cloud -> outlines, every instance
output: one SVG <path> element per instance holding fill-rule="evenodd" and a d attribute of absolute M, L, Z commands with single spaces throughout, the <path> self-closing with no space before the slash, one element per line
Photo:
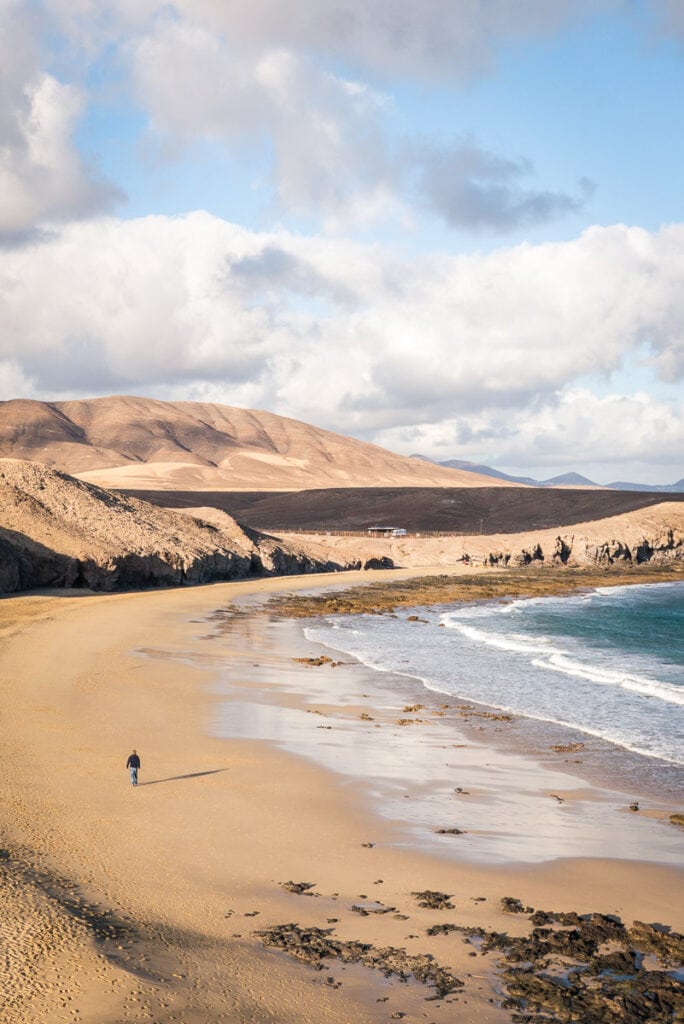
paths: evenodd
<path fill-rule="evenodd" d="M 200 21 L 243 47 L 257 49 L 277 46 L 344 61 L 358 69 L 389 77 L 406 75 L 423 79 L 461 80 L 488 68 L 495 59 L 497 49 L 503 42 L 555 31 L 567 23 L 619 6 L 619 0 L 537 0 L 464 0 L 448 4 L 440 0 L 373 0 L 317 0 L 316 5 L 305 5 L 292 0 L 236 0 L 228 6 L 221 0 L 177 0 L 176 7 L 188 18 Z"/>
<path fill-rule="evenodd" d="M 640 392 L 629 395 L 596 396 L 587 390 L 569 388 L 556 403 L 546 405 L 520 423 L 520 428 L 507 444 L 509 458 L 516 461 L 537 457 L 537 461 L 554 463 L 560 460 L 568 464 L 578 461 L 584 464 L 600 461 L 618 463 L 648 461 L 657 464 L 670 464 L 674 453 L 684 452 L 684 405 L 673 406 Z"/>
<path fill-rule="evenodd" d="M 456 145 L 405 137 L 390 94 L 397 76 L 462 81 L 489 66 L 502 42 L 553 31 L 573 19 L 595 13 L 595 2 L 522 0 L 513 13 L 508 0 L 410 3 L 406 0 L 322 0 L 313 7 L 273 0 L 249 2 L 126 0 L 104 5 L 92 0 L 45 0 L 34 6 L 11 0 L 4 7 L 5 51 L 0 77 L 0 188 L 0 230 L 9 242 L 43 224 L 90 216 L 108 209 L 123 196 L 88 164 L 73 143 L 74 130 L 86 106 L 86 69 L 101 59 L 109 76 L 130 75 L 130 98 L 148 115 L 150 132 L 169 161 L 206 140 L 236 156 L 248 154 L 261 165 L 254 182 L 269 209 L 279 217 L 314 218 L 329 232 L 364 228 L 376 222 L 413 224 L 413 202 L 457 229 L 505 231 L 529 223 L 541 223 L 574 213 L 587 198 L 522 184 L 531 167 L 479 148 L 475 142 Z M 49 57 L 76 81 L 65 81 L 48 66 Z"/>
<path fill-rule="evenodd" d="M 519 472 L 524 468 L 542 479 L 559 472 L 578 469 L 600 483 L 609 483 L 617 479 L 672 483 L 682 474 L 681 453 L 684 449 L 684 405 L 660 401 L 644 393 L 597 395 L 586 389 L 569 387 L 547 400 L 519 409 L 496 410 L 491 408 L 473 416 L 456 416 L 440 422 L 378 432 L 375 439 L 382 445 L 407 454 L 426 453 L 438 461 L 457 457 Z"/>
<path fill-rule="evenodd" d="M 73 129 L 82 112 L 84 99 L 80 91 L 72 85 L 63 83 L 40 69 L 41 57 L 34 35 L 40 28 L 37 16 L 10 2 L 0 12 L 0 34 L 3 40 L 0 68 L 0 243 L 13 244 L 32 232 L 37 225 L 88 216 L 106 209 L 120 196 L 117 190 L 101 180 L 84 162 L 72 142 Z"/>
<path fill-rule="evenodd" d="M 451 226 L 474 229 L 493 228 L 505 230 L 520 226 L 540 224 L 580 210 L 593 193 L 593 185 L 585 180 L 580 183 L 580 194 L 575 197 L 562 193 L 522 188 L 520 181 L 533 172 L 531 162 L 524 160 L 514 161 L 486 151 L 473 144 L 466 143 L 451 149 L 433 147 L 418 164 L 422 164 L 418 173 L 419 193 Z"/>
<path fill-rule="evenodd" d="M 239 46 L 241 26 L 238 18 L 223 36 L 197 22 L 166 14 L 156 20 L 153 29 L 130 45 L 135 94 L 149 115 L 151 125 L 169 154 L 198 140 L 218 142 L 230 148 L 260 145 L 270 168 L 266 174 L 279 210 L 291 215 L 317 215 L 332 230 L 385 218 L 409 222 L 408 207 L 414 199 L 453 228 L 508 230 L 530 223 L 541 224 L 581 209 L 591 190 L 583 186 L 578 197 L 520 185 L 533 169 L 528 161 L 513 161 L 484 150 L 472 141 L 452 146 L 402 135 L 391 97 L 361 81 L 336 74 L 307 54 L 270 41 L 270 34 L 249 38 L 247 47 Z"/>
<path fill-rule="evenodd" d="M 612 418 L 601 443 L 616 445 L 646 422 L 642 402 L 618 422 L 616 408 L 594 401 L 590 432 L 582 433 L 580 401 L 557 400 L 591 377 L 607 380 L 629 360 L 646 356 L 664 379 L 680 378 L 683 370 L 681 323 L 684 318 L 684 225 L 675 225 L 654 233 L 628 227 L 593 228 L 571 242 L 513 247 L 491 253 L 402 259 L 389 249 L 345 240 L 249 231 L 200 212 L 180 218 L 148 217 L 133 221 L 108 219 L 70 225 L 48 237 L 0 254 L 0 314 L 5 328 L 0 347 L 7 399 L 20 378 L 35 397 L 128 391 L 166 396 L 189 395 L 266 408 L 340 431 L 398 446 L 404 431 L 416 424 L 435 450 L 441 442 L 496 445 L 517 430 L 521 449 L 562 446 L 565 435 L 592 438 L 606 408 Z M 645 436 L 653 447 L 678 436 L 653 422 Z"/>
<path fill-rule="evenodd" d="M 661 31 L 684 41 L 684 8 L 679 0 L 652 0 L 652 5 L 655 11 Z"/>
<path fill-rule="evenodd" d="M 246 52 L 204 27 L 166 16 L 156 23 L 154 31 L 131 45 L 133 76 L 137 96 L 167 151 L 177 150 L 198 140 L 219 142 L 234 150 L 239 146 L 268 148 L 272 154 L 267 175 L 280 208 L 294 214 L 315 211 L 324 216 L 352 210 L 363 193 L 365 213 L 390 201 L 390 193 L 397 181 L 382 120 L 387 99 L 363 84 L 338 77 L 304 57 L 282 48 Z"/>

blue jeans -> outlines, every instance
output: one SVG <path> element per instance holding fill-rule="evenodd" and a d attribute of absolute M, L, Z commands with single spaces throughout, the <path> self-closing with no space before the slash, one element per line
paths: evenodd
<path fill-rule="evenodd" d="M 131 766 L 130 769 L 131 785 L 138 785 L 138 768 Z"/>

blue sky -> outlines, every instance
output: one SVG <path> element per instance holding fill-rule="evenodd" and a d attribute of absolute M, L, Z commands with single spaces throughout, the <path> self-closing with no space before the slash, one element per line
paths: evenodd
<path fill-rule="evenodd" d="M 193 0 L 98 3 L 94 0 L 1 1 L 4 52 L 0 80 L 0 310 L 6 326 L 0 346 L 0 396 L 50 399 L 122 392 L 265 408 L 405 452 L 485 462 L 543 478 L 575 468 L 604 483 L 616 478 L 668 484 L 684 475 L 683 343 L 684 299 L 684 10 L 676 0 L 469 0 L 412 4 L 405 0 L 321 0 L 306 6 L 275 0 Z"/>

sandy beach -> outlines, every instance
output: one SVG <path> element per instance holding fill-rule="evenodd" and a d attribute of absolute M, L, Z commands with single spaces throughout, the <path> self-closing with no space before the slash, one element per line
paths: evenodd
<path fill-rule="evenodd" d="M 607 836 L 602 857 L 583 855 L 577 842 L 570 856 L 534 856 L 532 832 L 513 860 L 458 852 L 459 835 L 433 836 L 428 825 L 387 810 L 388 789 L 373 785 L 373 751 L 397 730 L 397 695 L 383 699 L 356 665 L 315 667 L 301 660 L 317 654 L 290 625 L 277 626 L 255 606 L 265 595 L 361 583 L 369 574 L 347 573 L 332 577 L 275 579 L 142 594 L 62 596 L 28 595 L 0 601 L 0 720 L 4 741 L 0 867 L 3 895 L 0 1019 L 10 1024 L 67 1021 L 87 1024 L 271 1022 L 511 1021 L 497 949 L 487 948 L 486 933 L 530 934 L 529 914 L 505 912 L 504 896 L 537 910 L 616 915 L 629 927 L 636 920 L 684 929 L 681 858 L 684 836 L 666 817 L 683 808 L 652 800 L 636 824 L 626 795 L 603 789 L 562 761 L 502 750 L 493 733 L 497 722 L 465 723 L 466 735 L 449 750 L 449 780 L 467 776 L 474 798 L 496 768 L 498 800 L 514 799 L 539 819 L 570 810 L 582 831 L 603 815 Z M 322 971 L 266 943 L 283 940 L 284 933 L 258 934 L 294 922 L 303 929 L 330 929 Z M 307 735 L 364 752 L 359 774 L 347 774 L 306 754 Z M 131 788 L 124 762 L 134 746 L 142 757 L 141 786 Z M 437 750 L 450 726 L 434 715 L 424 736 Z M 448 894 L 452 907 L 422 907 L 417 893 Z M 497 815 L 494 794 L 482 794 L 479 822 Z M 403 800 L 410 763 L 392 779 L 396 800 Z M 623 860 L 623 848 L 637 840 L 645 855 Z M 407 751 L 422 725 L 411 725 L 399 741 Z M 363 943 L 370 950 L 353 960 L 350 942 Z M 434 964 L 460 983 L 445 984 Z M 373 580 L 397 579 L 397 573 L 374 573 Z"/>

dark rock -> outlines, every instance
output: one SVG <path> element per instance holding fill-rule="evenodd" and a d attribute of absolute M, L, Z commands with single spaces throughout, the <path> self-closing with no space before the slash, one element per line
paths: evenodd
<path fill-rule="evenodd" d="M 684 935 L 673 931 L 668 928 L 656 926 L 636 921 L 628 932 L 629 938 L 638 951 L 655 955 L 663 965 L 680 968 L 684 967 Z"/>
<path fill-rule="evenodd" d="M 490 552 L 485 556 L 484 563 L 490 566 L 501 565 L 508 566 L 511 558 L 511 554 L 502 552 Z"/>
<path fill-rule="evenodd" d="M 412 895 L 418 899 L 419 906 L 427 908 L 440 910 L 445 909 L 454 909 L 454 905 L 450 901 L 451 895 L 436 891 L 426 890 L 421 892 L 412 892 Z"/>
<path fill-rule="evenodd" d="M 635 951 L 631 950 L 621 950 L 594 957 L 587 969 L 587 973 L 599 975 L 608 972 L 612 974 L 634 975 L 638 968 L 638 955 Z"/>
<path fill-rule="evenodd" d="M 560 563 L 566 565 L 572 553 L 572 549 L 562 537 L 558 536 L 556 539 L 556 546 L 551 560 L 556 563 Z"/>
<path fill-rule="evenodd" d="M 645 538 L 635 549 L 634 556 L 637 564 L 642 564 L 650 561 L 653 557 L 655 549 L 653 547 Z"/>
<path fill-rule="evenodd" d="M 628 930 L 619 918 L 610 915 L 555 912 L 536 910 L 530 919 L 535 926 L 529 936 L 514 936 L 472 928 L 457 928 L 471 941 L 476 941 L 483 952 L 498 950 L 502 955 L 502 977 L 506 992 L 501 1006 L 514 1012 L 511 1019 L 518 1024 L 559 1024 L 564 1021 L 575 1021 L 584 1024 L 673 1024 L 684 1020 L 684 986 L 678 976 L 659 969 L 644 971 L 641 967 L 642 955 L 648 953 L 662 965 L 681 970 L 684 962 L 684 936 L 665 927 L 637 922 Z M 518 902 L 511 900 L 516 913 Z"/>
<path fill-rule="evenodd" d="M 374 902 L 368 905 L 356 904 L 352 905 L 351 910 L 363 916 L 367 916 L 372 914 L 383 915 L 389 913 L 395 913 L 397 908 L 384 905 L 378 902 Z"/>
<path fill-rule="evenodd" d="M 539 543 L 533 548 L 532 552 L 522 549 L 516 560 L 518 565 L 523 566 L 530 565 L 533 561 L 544 562 L 544 554 L 540 544 Z"/>
<path fill-rule="evenodd" d="M 384 556 L 382 557 L 373 557 L 369 559 L 364 563 L 363 568 L 366 570 L 373 570 L 394 569 L 394 563 L 391 558 Z"/>
<path fill-rule="evenodd" d="M 289 892 L 297 894 L 312 895 L 309 891 L 314 887 L 315 883 L 297 882 L 289 881 L 282 884 L 282 888 Z"/>
<path fill-rule="evenodd" d="M 447 934 L 459 930 L 459 926 L 449 923 L 439 924 L 430 927 L 426 930 L 426 934 L 430 936 L 434 936 L 442 934 Z"/>
<path fill-rule="evenodd" d="M 382 972 L 385 977 L 396 976 L 405 981 L 412 976 L 422 983 L 434 987 L 434 995 L 429 998 L 439 999 L 463 987 L 463 983 L 448 970 L 437 963 L 432 956 L 425 954 L 408 954 L 404 949 L 393 947 L 375 948 L 371 945 L 355 941 L 342 941 L 332 937 L 333 929 L 305 928 L 293 923 L 273 927 L 256 933 L 267 947 L 280 949 L 292 956 L 320 969 L 329 959 L 338 959 L 345 963 L 359 963 Z"/>
<path fill-rule="evenodd" d="M 513 1020 L 546 1022 L 553 1024 L 557 1021 L 577 1021 L 588 1024 L 669 1024 L 683 1019 L 684 999 L 682 984 L 670 975 L 657 971 L 641 972 L 630 979 L 605 977 L 601 978 L 597 987 L 588 987 L 583 978 L 557 979 L 538 975 L 520 969 L 504 972 L 503 979 L 509 994 L 507 1006 L 525 1010 L 525 1014 Z M 544 1014 L 538 1017 L 531 1016 L 531 1011 Z"/>
<path fill-rule="evenodd" d="M 594 551 L 594 559 L 597 564 L 602 565 L 612 565 L 617 562 L 632 563 L 632 553 L 629 547 L 620 541 L 611 541 L 598 545 Z M 642 557 L 641 561 L 648 560 Z"/>
<path fill-rule="evenodd" d="M 519 914 L 534 914 L 534 908 L 530 907 L 525 907 L 519 899 L 510 897 L 503 897 L 501 900 L 501 909 L 505 912 Z"/>

